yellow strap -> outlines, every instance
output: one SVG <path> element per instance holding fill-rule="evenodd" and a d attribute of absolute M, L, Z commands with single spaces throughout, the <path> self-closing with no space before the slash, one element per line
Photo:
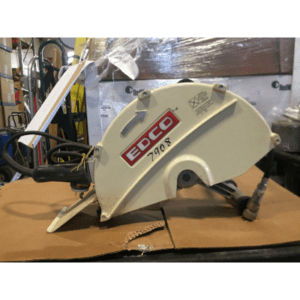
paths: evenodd
<path fill-rule="evenodd" d="M 83 153 L 82 155 L 82 159 L 78 166 L 74 167 L 71 171 L 71 172 L 76 169 L 77 172 L 81 166 L 84 165 L 84 169 L 85 167 L 85 163 L 91 153 L 94 149 L 94 146 L 92 146 L 87 154 Z"/>

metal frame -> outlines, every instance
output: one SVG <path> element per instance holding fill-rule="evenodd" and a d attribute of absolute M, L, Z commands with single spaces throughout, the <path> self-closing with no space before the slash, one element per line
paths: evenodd
<path fill-rule="evenodd" d="M 39 59 L 39 57 L 35 55 L 30 61 L 28 67 L 28 78 L 29 98 L 29 106 L 30 112 L 29 110 L 31 121 L 35 115 L 34 101 L 34 97 L 32 81 L 33 80 L 32 76 L 32 72 L 33 66 L 36 70 L 35 62 Z M 39 167 L 38 152 L 36 146 L 34 149 L 33 147 L 33 161 L 34 167 L 35 169 L 38 165 Z M 50 64 L 52 63 L 47 59 L 45 57 L 44 60 L 45 61 Z M 44 156 L 42 151 L 41 155 L 42 157 L 42 161 L 44 161 Z M 37 92 L 37 81 L 35 81 L 36 89 Z M 38 99 L 36 96 L 37 105 L 38 107 Z M 36 76 L 36 71 L 35 74 Z"/>

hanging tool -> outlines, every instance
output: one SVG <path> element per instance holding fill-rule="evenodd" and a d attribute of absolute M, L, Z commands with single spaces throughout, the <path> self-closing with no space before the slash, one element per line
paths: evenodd
<path fill-rule="evenodd" d="M 30 120 L 32 120 L 35 114 L 35 107 L 34 90 L 37 90 L 37 79 L 39 78 L 33 78 L 32 75 L 33 69 L 35 66 L 35 62 L 40 58 L 37 56 L 33 56 L 30 61 L 28 67 L 28 80 L 29 100 L 29 107 L 28 111 L 30 115 Z M 39 156 L 38 149 L 35 147 L 33 150 L 33 161 L 34 167 L 36 167 L 40 164 L 39 161 Z M 42 163 L 44 161 L 44 157 L 42 149 L 40 147 L 40 153 Z M 47 66 L 51 66 L 51 62 L 48 59 L 44 58 L 44 62 L 47 63 Z M 36 72 L 35 75 L 37 75 Z"/>
<path fill-rule="evenodd" d="M 46 46 L 50 44 L 54 44 L 58 46 L 61 50 L 62 62 L 62 66 L 68 66 L 67 59 L 67 55 L 65 50 L 61 43 L 56 40 L 48 40 L 41 44 L 38 51 L 39 55 L 39 65 L 41 85 L 41 99 L 43 103 L 46 98 L 46 92 L 49 87 L 51 82 L 53 88 L 56 82 L 54 78 L 53 71 L 59 71 L 58 69 L 52 66 L 47 66 L 44 62 L 43 51 Z M 76 142 L 77 140 L 77 136 L 76 129 L 74 121 L 72 117 L 71 104 L 70 95 L 68 94 L 66 98 L 66 113 L 65 115 L 61 106 L 56 115 L 53 119 L 51 123 L 56 124 L 63 130 L 65 135 L 67 139 Z M 48 68 L 48 72 L 45 76 L 44 72 L 44 68 Z"/>

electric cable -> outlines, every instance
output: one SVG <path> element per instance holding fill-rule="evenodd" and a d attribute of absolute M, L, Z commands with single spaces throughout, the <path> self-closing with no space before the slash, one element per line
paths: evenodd
<path fill-rule="evenodd" d="M 17 142 L 14 143 L 13 152 L 13 156 L 17 155 L 17 153 L 22 160 L 24 165 L 24 166 L 28 166 L 28 162 L 26 161 L 25 160 L 23 155 L 21 151 L 20 150 L 19 146 Z M 0 128 L 0 133 L 3 132 L 11 134 L 11 136 L 15 135 L 16 133 L 20 132 L 20 128 L 6 127 L 1 129 Z M 2 157 L 2 153 L 0 153 L 0 157 Z"/>
<path fill-rule="evenodd" d="M 61 156 L 77 156 L 81 158 L 82 158 L 82 154 L 86 149 L 80 149 L 77 151 L 58 151 L 60 150 L 67 147 L 67 148 L 71 147 L 74 148 L 74 143 L 62 143 L 64 144 L 59 144 L 50 149 L 47 153 L 46 159 L 47 159 L 49 164 L 62 164 L 61 162 L 59 163 L 55 161 L 52 158 L 52 154 L 54 158 L 55 157 L 59 157 L 64 158 Z M 80 159 L 76 158 L 78 159 L 74 159 L 74 163 L 75 162 L 80 162 Z M 68 163 L 73 162 L 73 161 L 68 161 Z"/>
<path fill-rule="evenodd" d="M 61 148 L 66 146 L 66 144 L 70 147 L 78 148 L 87 152 L 90 150 L 92 146 L 85 145 L 67 140 L 61 138 L 56 136 L 54 136 L 48 133 L 39 131 L 24 131 L 26 132 L 18 133 L 16 134 L 9 139 L 5 145 L 3 149 L 2 157 L 6 162 L 9 166 L 10 166 L 16 171 L 26 176 L 32 177 L 34 169 L 27 168 L 22 166 L 13 160 L 10 156 L 8 152 L 8 148 L 10 144 L 18 138 L 22 136 L 29 135 L 36 135 L 43 136 L 60 142 L 63 144 L 59 144 Z M 58 149 L 58 144 L 56 150 Z"/>

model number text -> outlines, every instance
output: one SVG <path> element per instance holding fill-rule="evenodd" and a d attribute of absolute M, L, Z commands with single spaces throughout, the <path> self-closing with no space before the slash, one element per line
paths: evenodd
<path fill-rule="evenodd" d="M 165 142 L 159 145 L 159 146 L 155 148 L 153 152 L 149 152 L 147 155 L 147 156 L 151 156 L 153 162 L 154 160 L 155 155 L 160 155 L 160 153 L 164 152 L 166 148 L 170 146 L 171 144 L 171 142 L 169 138 L 168 138 L 163 141 Z"/>

